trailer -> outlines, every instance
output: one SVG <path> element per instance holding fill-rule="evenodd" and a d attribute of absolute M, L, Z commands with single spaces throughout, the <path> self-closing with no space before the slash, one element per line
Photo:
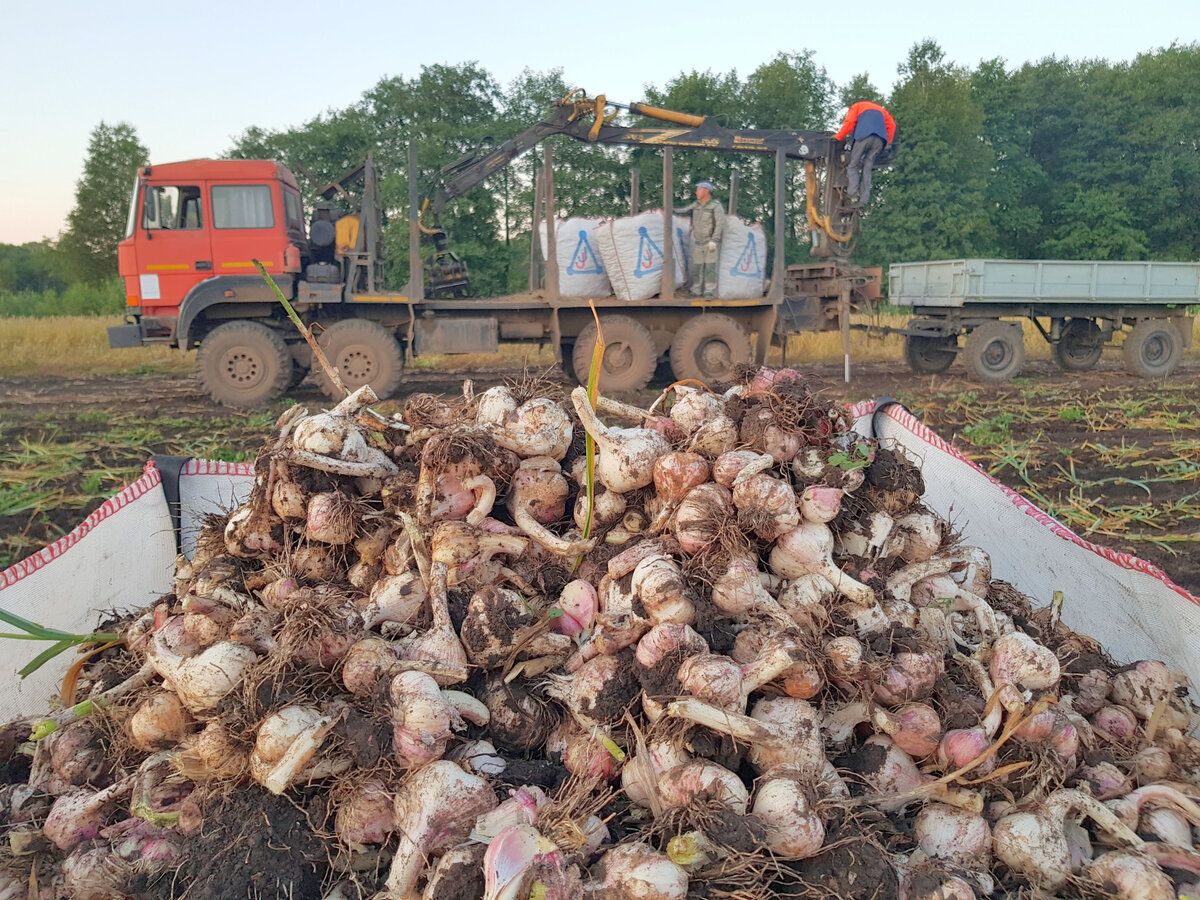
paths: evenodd
<path fill-rule="evenodd" d="M 960 353 L 975 376 L 985 383 L 1003 383 L 1018 375 L 1025 361 L 1024 331 L 1020 319 L 1029 321 L 1052 347 L 1055 360 L 1064 371 L 1087 371 L 1099 363 L 1104 347 L 1116 345 L 1117 334 L 1124 337 L 1121 347 L 1127 369 L 1145 378 L 1167 377 L 1175 370 L 1191 340 L 1193 319 L 1188 308 L 1200 304 L 1200 262 L 1170 262 L 958 259 L 895 264 L 888 267 L 888 303 L 912 309 L 912 317 L 903 330 L 906 362 L 918 374 L 942 374 Z"/>

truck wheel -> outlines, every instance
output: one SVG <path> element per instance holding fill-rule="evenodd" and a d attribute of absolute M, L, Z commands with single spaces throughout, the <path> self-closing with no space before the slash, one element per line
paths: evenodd
<path fill-rule="evenodd" d="M 1003 383 L 1015 377 L 1022 369 L 1025 357 L 1023 332 L 1019 324 L 995 321 L 981 324 L 971 331 L 966 340 L 964 348 L 968 363 L 978 379 L 986 383 Z"/>
<path fill-rule="evenodd" d="M 1126 337 L 1123 348 L 1123 355 L 1127 369 L 1132 373 L 1147 378 L 1157 378 L 1169 376 L 1178 365 L 1182 357 L 1183 347 L 1182 337 L 1174 324 L 1164 319 L 1146 319 L 1137 323 Z"/>
<path fill-rule="evenodd" d="M 336 368 L 344 385 L 352 391 L 368 383 L 381 400 L 395 392 L 400 383 L 403 367 L 403 357 L 400 346 L 393 334 L 380 325 L 370 320 L 351 318 L 331 324 L 320 337 L 319 343 L 330 364 Z M 344 397 L 318 364 L 316 375 L 319 388 L 330 399 L 339 400 Z"/>
<path fill-rule="evenodd" d="M 605 346 L 599 380 L 600 391 L 638 391 L 647 386 L 655 370 L 657 350 L 649 330 L 632 318 L 619 315 L 601 316 Z M 572 367 L 576 378 L 582 386 L 587 384 L 597 335 L 595 322 L 584 327 L 576 339 L 572 354 Z"/>
<path fill-rule="evenodd" d="M 283 395 L 287 388 L 292 374 L 292 356 L 282 336 L 261 323 L 247 320 L 225 322 L 211 331 L 201 342 L 196 359 L 197 371 L 207 393 L 219 404 L 240 409 L 253 408 L 267 403 Z"/>
<path fill-rule="evenodd" d="M 927 336 L 909 335 L 905 337 L 904 356 L 909 367 L 915 374 L 940 374 L 946 372 L 957 355 L 956 342 L 955 338 L 942 338 Z"/>
<path fill-rule="evenodd" d="M 678 380 L 694 379 L 710 385 L 734 380 L 737 366 L 751 363 L 753 352 L 749 334 L 737 321 L 723 314 L 706 313 L 693 316 L 682 323 L 675 333 L 670 350 L 670 363 L 673 372 Z"/>
<path fill-rule="evenodd" d="M 1095 367 L 1101 358 L 1104 343 L 1099 326 L 1088 318 L 1072 318 L 1066 322 L 1058 342 L 1053 345 L 1053 352 L 1058 365 L 1065 371 L 1086 371 Z"/>

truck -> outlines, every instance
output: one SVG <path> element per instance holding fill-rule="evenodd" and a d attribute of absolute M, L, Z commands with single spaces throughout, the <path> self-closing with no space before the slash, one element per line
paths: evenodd
<path fill-rule="evenodd" d="M 599 385 L 608 392 L 643 388 L 664 361 L 678 380 L 726 381 L 739 364 L 764 361 L 769 344 L 784 328 L 847 331 L 849 314 L 878 297 L 879 274 L 846 263 L 858 235 L 859 211 L 846 194 L 847 150 L 826 131 L 728 130 L 710 119 L 634 103 L 626 106 L 574 92 L 556 105 L 545 119 L 511 139 L 444 166 L 428 198 L 420 204 L 415 147 L 409 146 L 409 283 L 396 290 L 383 285 L 378 177 L 372 159 L 317 193 L 326 201 L 348 196 L 347 186 L 361 182 L 360 208 L 344 213 L 328 202 L 315 203 L 306 224 L 303 196 L 295 175 L 280 162 L 261 160 L 195 160 L 142 167 L 137 173 L 125 238 L 118 247 L 119 270 L 126 289 L 126 323 L 108 329 L 110 347 L 166 345 L 185 351 L 198 348 L 196 366 L 206 392 L 223 405 L 248 408 L 273 400 L 308 375 L 312 353 L 255 267 L 256 259 L 318 338 L 346 388 L 369 384 L 384 398 L 398 387 L 406 361 L 418 355 L 495 352 L 502 341 L 548 344 L 569 374 L 585 373 L 599 332 L 591 307 L 596 308 L 606 347 Z M 548 228 L 544 286 L 532 273 L 528 292 L 500 297 L 472 298 L 467 265 L 453 253 L 439 215 L 446 205 L 554 133 L 591 143 L 655 148 L 662 150 L 664 233 L 672 233 L 673 150 L 698 149 L 775 157 L 775 209 L 783 211 L 787 161 L 800 159 L 806 168 L 807 217 L 817 263 L 786 266 L 783 216 L 776 215 L 770 285 L 763 296 L 733 301 L 676 295 L 672 241 L 664 241 L 661 292 L 647 303 L 559 296 L 554 228 Z M 552 154 L 547 146 L 535 220 L 555 221 Z M 672 124 L 673 128 L 614 126 L 617 108 Z M 322 391 L 336 400 L 339 390 L 319 368 L 314 374 Z M 434 252 L 423 258 L 421 241 L 432 243 Z M 876 161 L 886 165 L 894 149 Z"/>
<path fill-rule="evenodd" d="M 1026 360 L 1022 320 L 1029 322 L 1050 345 L 1059 368 L 1072 373 L 1095 368 L 1106 346 L 1115 345 L 1117 335 L 1125 336 L 1121 348 L 1127 370 L 1146 378 L 1166 377 L 1176 369 L 1192 338 L 1193 320 L 1188 308 L 1200 304 L 1200 262 L 1177 262 L 957 259 L 894 264 L 888 269 L 888 300 L 891 305 L 910 308 L 912 317 L 903 330 L 906 362 L 915 374 L 944 373 L 959 354 L 979 381 L 998 384 L 1018 376 Z"/>

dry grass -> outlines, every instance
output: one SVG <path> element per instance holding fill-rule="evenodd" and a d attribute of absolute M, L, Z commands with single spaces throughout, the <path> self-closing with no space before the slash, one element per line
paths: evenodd
<path fill-rule="evenodd" d="M 6 318 L 0 325 L 0 377 L 23 375 L 85 376 L 89 375 L 191 372 L 195 355 L 163 347 L 132 348 L 115 350 L 108 347 L 106 327 L 122 323 L 119 317 L 74 316 L 47 318 Z M 413 360 L 413 369 L 483 373 L 493 370 L 527 367 L 532 373 L 555 365 L 553 351 L 547 344 L 506 344 L 495 354 L 427 355 Z M 836 362 L 844 356 L 840 332 L 795 334 L 789 339 L 786 360 L 789 365 Z M 851 360 L 859 362 L 894 361 L 903 367 L 903 342 L 901 336 L 882 336 L 856 331 L 851 333 Z M 1050 359 L 1050 347 L 1030 322 L 1022 322 L 1028 359 Z M 890 314 L 873 317 L 854 316 L 855 323 L 902 327 L 909 317 L 903 314 Z M 1200 322 L 1197 318 L 1190 355 L 1200 349 Z M 773 348 L 767 362 L 779 365 L 783 359 L 780 348 Z"/>
<path fill-rule="evenodd" d="M 73 376 L 162 372 L 190 372 L 194 363 L 194 353 L 184 354 L 166 347 L 132 348 L 115 350 L 108 347 L 107 326 L 122 324 L 121 317 L 72 316 L 44 318 L 6 318 L 0 321 L 0 377 L 50 375 Z"/>

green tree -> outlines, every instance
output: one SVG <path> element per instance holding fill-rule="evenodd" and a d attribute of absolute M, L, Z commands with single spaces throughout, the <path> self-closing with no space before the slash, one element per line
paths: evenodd
<path fill-rule="evenodd" d="M 67 228 L 58 245 L 73 279 L 90 283 L 100 282 L 117 274 L 116 246 L 125 234 L 132 185 L 138 168 L 148 163 L 148 150 L 139 142 L 134 127 L 124 122 L 110 126 L 102 121 L 91 133 L 82 177 L 77 183 L 74 207 L 68 217 Z"/>
<path fill-rule="evenodd" d="M 1044 241 L 1043 250 L 1049 258 L 1110 260 L 1133 259 L 1144 259 L 1148 250 L 1148 240 L 1143 230 L 1138 227 L 1129 205 L 1114 189 L 1084 189 L 1063 208 L 1062 223 L 1053 237 Z"/>

